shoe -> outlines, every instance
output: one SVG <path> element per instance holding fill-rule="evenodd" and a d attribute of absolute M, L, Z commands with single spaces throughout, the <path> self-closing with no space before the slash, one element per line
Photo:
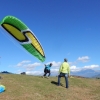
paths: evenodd
<path fill-rule="evenodd" d="M 68 87 L 64 87 L 67 89 L 68 89 Z"/>
<path fill-rule="evenodd" d="M 48 77 L 47 77 L 48 79 L 50 78 Z"/>
<path fill-rule="evenodd" d="M 57 83 L 57 86 L 59 86 L 61 85 Z"/>

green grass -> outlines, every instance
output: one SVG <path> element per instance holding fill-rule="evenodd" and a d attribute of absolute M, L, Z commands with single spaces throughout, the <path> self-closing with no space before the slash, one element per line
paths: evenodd
<path fill-rule="evenodd" d="M 69 78 L 69 89 L 66 89 L 65 86 L 65 80 L 66 79 L 62 78 L 61 79 L 62 86 L 58 86 L 54 83 L 57 83 L 57 77 L 50 77 L 49 79 L 40 77 L 40 76 L 23 75 L 5 74 L 0 74 L 0 76 L 4 79 L 0 79 L 0 83 L 5 86 L 6 86 L 6 91 L 0 94 L 0 100 L 100 100 L 100 79 L 95 79 L 77 78 Z"/>

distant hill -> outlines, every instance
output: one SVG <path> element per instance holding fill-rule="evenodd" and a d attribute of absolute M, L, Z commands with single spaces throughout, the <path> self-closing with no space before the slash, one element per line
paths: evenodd
<path fill-rule="evenodd" d="M 70 74 L 75 76 L 79 76 L 89 78 L 91 78 L 95 76 L 100 74 L 100 70 L 87 69 L 83 69 L 79 71 L 71 71 L 71 73 Z M 58 76 L 58 72 L 53 72 L 51 69 L 51 76 Z"/>
<path fill-rule="evenodd" d="M 14 74 L 12 73 L 7 71 L 4 71 L 0 72 L 0 73 L 5 74 Z"/>
<path fill-rule="evenodd" d="M 93 76 L 93 78 L 100 78 L 100 74 Z"/>
<path fill-rule="evenodd" d="M 96 71 L 91 69 L 83 69 L 85 70 L 81 70 L 76 72 L 71 72 L 72 76 L 73 75 L 79 76 L 92 78 L 92 77 L 100 74 L 100 71 Z"/>

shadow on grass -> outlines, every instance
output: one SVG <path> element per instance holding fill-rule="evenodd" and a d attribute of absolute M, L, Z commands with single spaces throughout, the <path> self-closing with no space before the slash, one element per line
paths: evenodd
<path fill-rule="evenodd" d="M 58 86 L 58 82 L 52 81 L 51 82 L 51 83 L 57 86 Z M 59 86 L 65 87 L 61 82 Z"/>
<path fill-rule="evenodd" d="M 52 81 L 51 82 L 52 84 L 57 85 L 58 85 L 58 82 Z"/>

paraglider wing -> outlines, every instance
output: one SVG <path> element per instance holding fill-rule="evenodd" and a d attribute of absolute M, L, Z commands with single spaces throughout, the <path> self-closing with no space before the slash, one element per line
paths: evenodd
<path fill-rule="evenodd" d="M 20 43 L 22 47 L 23 47 L 30 53 L 41 61 L 43 61 L 41 62 L 45 61 L 45 56 L 44 51 L 40 43 L 32 31 L 20 20 L 13 16 L 7 16 L 0 22 L 2 23 L 0 23 L 3 28 L 14 38 Z"/>

